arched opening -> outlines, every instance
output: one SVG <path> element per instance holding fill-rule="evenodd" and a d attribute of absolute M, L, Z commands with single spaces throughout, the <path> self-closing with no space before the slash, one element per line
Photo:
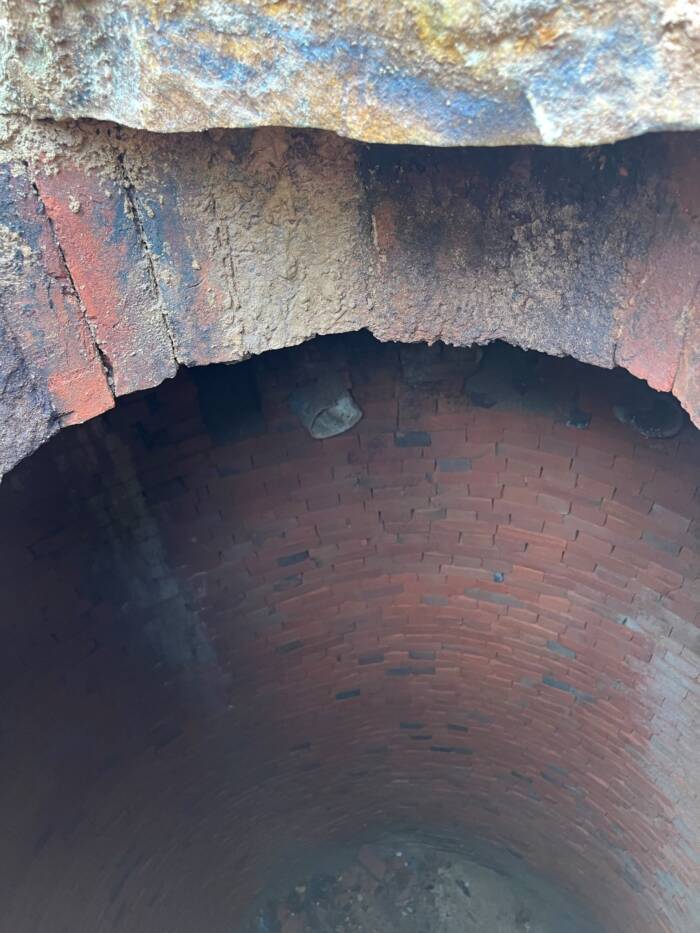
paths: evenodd
<path fill-rule="evenodd" d="M 0 776 L 4 832 L 0 847 L 7 929 L 48 931 L 313 929 L 321 907 L 358 894 L 376 906 L 404 868 L 421 882 L 428 851 L 450 852 L 451 865 L 480 864 L 499 871 L 512 892 L 536 886 L 551 913 L 536 917 L 515 898 L 511 929 L 561 930 L 561 897 L 572 929 L 654 933 L 691 930 L 698 913 L 696 746 L 692 724 L 698 701 L 699 433 L 679 411 L 626 374 L 494 345 L 483 352 L 386 344 L 357 334 L 321 339 L 230 367 L 186 370 L 157 389 L 123 398 L 113 412 L 62 433 L 10 473 L 0 488 L 5 766 Z M 336 436 L 314 439 L 301 421 L 299 397 L 325 381 L 348 390 L 363 417 Z M 452 892 L 471 900 L 448 870 L 420 908 Z M 409 929 L 400 911 L 386 919 L 386 929 Z M 327 890 L 311 882 L 330 875 Z"/>

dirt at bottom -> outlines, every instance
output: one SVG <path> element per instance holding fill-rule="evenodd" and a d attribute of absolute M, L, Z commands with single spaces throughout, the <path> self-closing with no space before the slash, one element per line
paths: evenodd
<path fill-rule="evenodd" d="M 605 933 L 602 929 L 585 920 L 566 899 L 532 876 L 520 877 L 513 873 L 484 866 L 455 852 L 441 850 L 431 845 L 395 841 L 362 845 L 327 855 L 323 860 L 323 870 L 286 880 L 257 910 L 245 928 L 245 933 L 301 933 L 306 930 L 328 933 L 486 933 Z"/>

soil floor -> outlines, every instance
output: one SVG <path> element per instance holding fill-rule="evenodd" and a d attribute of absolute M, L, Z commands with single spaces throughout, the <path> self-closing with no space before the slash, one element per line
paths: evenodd
<path fill-rule="evenodd" d="M 308 930 L 323 933 L 465 933 L 605 933 L 602 929 L 584 920 L 566 900 L 537 879 L 526 879 L 484 866 L 458 854 L 422 844 L 405 842 L 364 845 L 324 858 L 324 869 L 281 885 L 257 910 L 245 928 L 245 933 L 301 933 Z"/>

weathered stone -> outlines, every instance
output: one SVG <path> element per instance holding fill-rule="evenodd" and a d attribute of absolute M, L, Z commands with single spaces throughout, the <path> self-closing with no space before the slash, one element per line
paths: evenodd
<path fill-rule="evenodd" d="M 67 158 L 59 173 L 46 173 L 38 166 L 35 175 L 35 183 L 62 248 L 70 274 L 82 301 L 98 346 L 109 369 L 115 392 L 121 394 L 149 387 L 154 377 L 160 381 L 173 375 L 177 369 L 147 253 L 142 246 L 138 220 L 124 185 L 113 179 L 86 171 L 79 164 L 73 165 Z"/>
<path fill-rule="evenodd" d="M 38 385 L 12 334 L 4 321 L 0 320 L 0 473 L 6 472 L 19 460 L 31 453 L 59 429 L 59 423 L 46 390 Z"/>
<path fill-rule="evenodd" d="M 270 128 L 166 137 L 89 121 L 64 125 L 9 121 L 1 157 L 9 166 L 3 196 L 8 204 L 17 201 L 15 179 L 23 177 L 35 213 L 20 214 L 15 235 L 31 243 L 33 224 L 44 225 L 43 246 L 18 268 L 13 240 L 5 238 L 2 276 L 5 329 L 9 334 L 42 333 L 41 340 L 16 340 L 27 376 L 16 387 L 29 402 L 42 392 L 43 425 L 14 443 L 6 430 L 3 462 L 5 470 L 57 428 L 53 421 L 85 420 L 112 405 L 105 368 L 117 395 L 158 384 L 179 366 L 235 361 L 272 349 L 295 345 L 317 335 L 369 329 L 381 340 L 473 345 L 497 340 L 606 367 L 623 366 L 656 388 L 673 392 L 696 423 L 700 420 L 699 350 L 700 192 L 696 134 L 659 134 L 602 148 L 574 150 L 527 147 L 486 150 L 367 146 L 321 132 Z M 59 277 L 69 327 L 44 310 L 40 292 Z M 55 387 L 72 386 L 68 402 Z"/>
<path fill-rule="evenodd" d="M 166 132 L 269 125 L 314 126 L 366 141 L 439 145 L 537 143 L 564 145 L 600 144 L 651 130 L 700 126 L 700 11 L 691 0 L 511 0 L 483 3 L 460 0 L 329 0 L 323 3 L 301 3 L 284 0 L 206 0 L 96 0 L 88 5 L 72 0 L 6 0 L 2 19 L 5 37 L 0 58 L 0 112 L 58 119 L 88 117 L 113 120 L 134 127 Z"/>

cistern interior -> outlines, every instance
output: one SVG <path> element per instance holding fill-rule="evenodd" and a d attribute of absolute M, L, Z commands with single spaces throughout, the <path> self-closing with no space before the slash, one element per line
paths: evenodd
<path fill-rule="evenodd" d="M 0 898 L 7 933 L 294 933 L 301 930 L 525 933 L 675 933 L 692 930 L 700 914 L 698 878 L 697 717 L 700 711 L 699 434 L 677 402 L 627 374 L 495 343 L 482 347 L 385 343 L 361 332 L 321 338 L 234 364 L 186 368 L 159 387 L 121 397 L 113 411 L 61 432 L 11 471 L 0 486 L 1 669 Z"/>

